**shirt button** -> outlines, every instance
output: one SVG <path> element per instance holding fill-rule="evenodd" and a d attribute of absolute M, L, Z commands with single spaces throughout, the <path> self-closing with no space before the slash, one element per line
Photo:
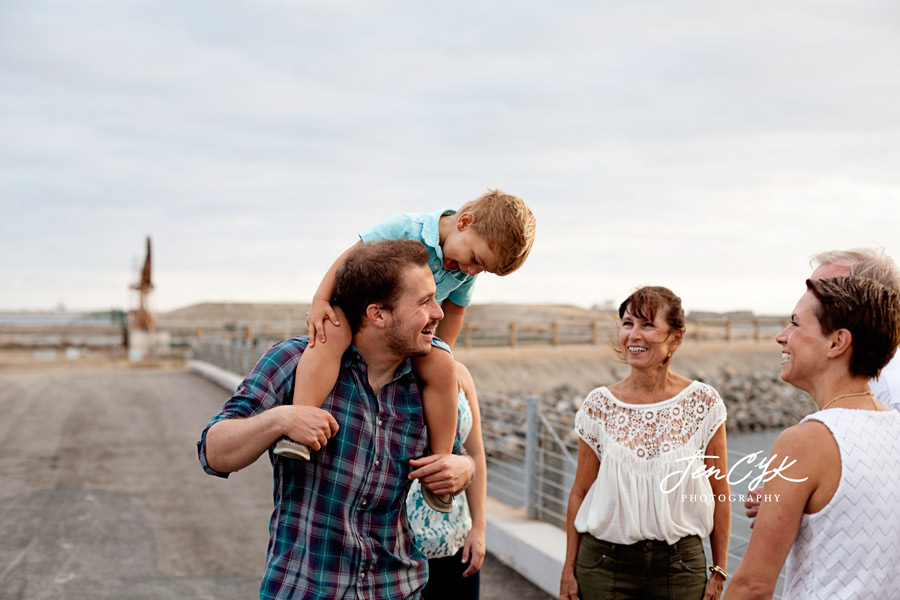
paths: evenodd
<path fill-rule="evenodd" d="M 367 505 L 367 499 L 363 499 L 362 501 L 362 505 L 365 506 Z"/>
<path fill-rule="evenodd" d="M 375 464 L 376 467 L 380 466 L 380 460 L 376 460 L 374 464 Z"/>
<path fill-rule="evenodd" d="M 365 572 L 360 572 L 359 577 L 360 579 L 364 579 L 365 577 Z"/>
<path fill-rule="evenodd" d="M 434 271 L 438 271 L 440 267 L 440 264 L 438 263 L 434 263 L 432 266 L 432 270 Z"/>
<path fill-rule="evenodd" d="M 378 421 L 378 425 L 379 427 L 383 426 L 383 420 L 379 419 Z"/>

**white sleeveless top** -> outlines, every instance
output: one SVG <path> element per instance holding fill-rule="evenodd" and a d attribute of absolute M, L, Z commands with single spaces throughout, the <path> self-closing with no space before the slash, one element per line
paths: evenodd
<path fill-rule="evenodd" d="M 434 510 L 427 506 L 421 492 L 421 483 L 417 480 L 413 480 L 406 502 L 408 519 L 413 530 L 416 543 L 428 558 L 439 558 L 455 555 L 464 545 L 466 536 L 473 526 L 465 493 L 454 496 L 450 513 L 442 513 Z M 460 388 L 458 395 L 458 423 L 460 439 L 465 443 L 473 425 L 473 417 L 470 406 L 464 391 Z"/>
<path fill-rule="evenodd" d="M 803 514 L 798 534 L 787 559 L 784 599 L 869 599 L 898 597 L 900 585 L 900 415 L 896 411 L 880 412 L 864 410 L 830 409 L 807 416 L 803 421 L 815 420 L 827 425 L 839 448 L 841 463 L 841 478 L 835 494 L 826 506 L 816 514 Z"/>
<path fill-rule="evenodd" d="M 671 544 L 688 535 L 709 536 L 713 526 L 714 499 L 702 457 L 712 437 L 726 419 L 725 404 L 715 389 L 695 380 L 679 394 L 662 402 L 640 405 L 621 402 L 604 386 L 590 392 L 576 416 L 575 431 L 595 452 L 600 460 L 597 477 L 585 496 L 574 521 L 575 530 L 611 543 L 630 544 L 643 540 L 663 540 Z M 691 475 L 699 470 L 705 472 L 696 478 Z"/>

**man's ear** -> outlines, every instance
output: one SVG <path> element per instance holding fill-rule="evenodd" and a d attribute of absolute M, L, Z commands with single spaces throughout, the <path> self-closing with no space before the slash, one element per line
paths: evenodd
<path fill-rule="evenodd" d="M 457 218 L 456 226 L 459 231 L 464 231 L 469 227 L 475 222 L 475 218 L 473 214 L 469 212 L 465 212 L 458 215 Z"/>
<path fill-rule="evenodd" d="M 365 316 L 365 320 L 372 324 L 374 326 L 380 328 L 385 328 L 387 325 L 387 319 L 389 311 L 388 312 L 383 305 L 374 303 L 367 306 Z"/>
<path fill-rule="evenodd" d="M 828 356 L 830 358 L 836 358 L 849 351 L 852 347 L 852 335 L 850 331 L 846 329 L 838 329 L 829 336 L 831 339 L 831 345 L 829 349 Z"/>

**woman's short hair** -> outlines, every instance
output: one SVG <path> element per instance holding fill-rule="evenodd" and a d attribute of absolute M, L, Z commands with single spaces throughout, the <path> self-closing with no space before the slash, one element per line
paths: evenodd
<path fill-rule="evenodd" d="M 871 378 L 876 377 L 893 356 L 900 341 L 900 296 L 890 288 L 870 278 L 855 276 L 840 276 L 842 277 L 806 280 L 807 289 L 819 300 L 814 310 L 823 333 L 827 335 L 839 329 L 847 329 L 851 335 L 851 355 L 849 369 L 852 375 Z"/>
<path fill-rule="evenodd" d="M 388 310 L 392 310 L 403 289 L 403 275 L 406 268 L 412 266 L 427 266 L 429 258 L 428 251 L 421 242 L 409 239 L 378 240 L 364 243 L 350 253 L 335 274 L 334 301 L 343 310 L 353 333 L 359 330 L 363 318 L 369 305 L 376 304 L 382 305 Z"/>

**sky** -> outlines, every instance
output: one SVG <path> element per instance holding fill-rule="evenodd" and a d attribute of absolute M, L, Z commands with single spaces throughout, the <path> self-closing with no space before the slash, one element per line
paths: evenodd
<path fill-rule="evenodd" d="M 205 301 L 308 302 L 330 264 L 365 228 L 394 213 L 456 208 L 493 187 L 518 195 L 530 205 L 537 219 L 537 240 L 525 266 L 509 276 L 480 275 L 473 301 L 592 305 L 617 304 L 639 285 L 667 285 L 683 298 L 685 309 L 787 314 L 802 293 L 812 253 L 837 248 L 880 246 L 900 260 L 900 5 L 893 0 L 761 0 L 751 3 L 671 0 L 441 3 L 424 1 L 173 0 L 3 0 L 0 17 L 0 310 L 136 308 L 134 291 L 147 237 L 152 237 L 154 290 L 150 305 L 161 312 Z"/>

